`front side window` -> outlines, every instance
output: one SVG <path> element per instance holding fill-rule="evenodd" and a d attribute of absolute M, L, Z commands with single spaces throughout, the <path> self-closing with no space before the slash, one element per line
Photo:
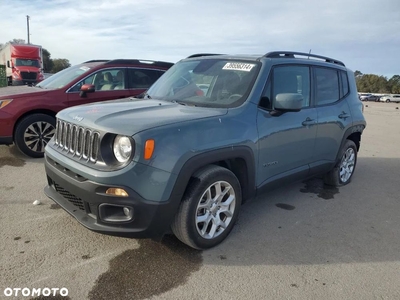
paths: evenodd
<path fill-rule="evenodd" d="M 163 75 L 148 91 L 148 96 L 154 99 L 173 101 L 183 104 L 199 106 L 214 107 L 235 107 L 241 105 L 247 98 L 259 69 L 259 62 L 253 61 L 246 61 L 219 59 L 203 59 L 197 60 L 182 61 L 176 64 Z"/>
<path fill-rule="evenodd" d="M 114 69 L 109 69 L 101 70 L 97 72 L 90 75 L 74 85 L 75 86 L 68 91 L 73 92 L 78 92 L 83 84 L 91 84 L 95 86 L 95 91 L 105 91 L 122 89 L 126 89 L 125 82 L 125 75 L 126 69 L 122 68 L 116 68 Z"/>
<path fill-rule="evenodd" d="M 337 70 L 333 69 L 315 67 L 316 91 L 316 99 L 317 105 L 324 105 L 334 103 L 340 99 L 339 92 L 339 79 Z"/>
<path fill-rule="evenodd" d="M 301 94 L 303 99 L 303 103 L 302 107 L 305 108 L 310 106 L 310 70 L 308 66 L 289 65 L 279 66 L 274 67 L 271 73 L 272 76 L 270 76 L 259 105 L 261 108 L 268 109 L 274 109 L 274 102 L 278 94 L 287 93 L 294 93 Z"/>

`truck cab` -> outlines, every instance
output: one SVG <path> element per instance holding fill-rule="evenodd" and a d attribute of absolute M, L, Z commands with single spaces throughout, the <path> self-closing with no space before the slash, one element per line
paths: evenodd
<path fill-rule="evenodd" d="M 0 59 L 0 64 L 6 65 L 6 73 L 8 85 L 33 85 L 43 80 L 44 78 L 42 70 L 43 65 L 42 58 L 42 47 L 38 45 L 9 43 L 1 50 Z"/>

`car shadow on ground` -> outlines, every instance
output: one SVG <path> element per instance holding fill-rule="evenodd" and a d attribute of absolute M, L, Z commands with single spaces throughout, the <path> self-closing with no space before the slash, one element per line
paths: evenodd
<path fill-rule="evenodd" d="M 394 174 L 400 169 L 400 158 L 359 158 L 356 172 L 350 184 L 344 187 L 336 188 L 324 185 L 322 178 L 314 178 L 306 181 L 277 188 L 242 206 L 241 216 L 233 231 L 226 241 L 213 249 L 202 251 L 192 249 L 181 243 L 174 236 L 166 236 L 160 243 L 149 240 L 139 240 L 140 248 L 126 251 L 111 260 L 109 270 L 100 276 L 90 294 L 90 299 L 106 299 L 114 294 L 124 299 L 124 294 L 135 295 L 134 299 L 141 299 L 160 294 L 185 283 L 191 274 L 200 269 L 202 265 L 240 266 L 281 265 L 318 265 L 396 261 L 400 261 L 400 243 L 398 236 L 400 225 L 398 218 L 400 204 L 397 200 L 397 188 L 395 176 L 388 180 L 383 175 Z M 140 282 L 134 281 L 138 277 L 143 278 Z"/>

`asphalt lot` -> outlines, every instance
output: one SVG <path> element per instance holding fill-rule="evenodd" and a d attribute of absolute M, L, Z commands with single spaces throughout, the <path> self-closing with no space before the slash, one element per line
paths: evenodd
<path fill-rule="evenodd" d="M 42 159 L 36 160 L 24 157 L 13 147 L 0 146 L 0 224 L 2 239 L 0 246 L 0 299 L 29 299 L 30 297 L 4 297 L 5 288 L 68 288 L 69 296 L 61 299 L 291 299 L 400 299 L 400 195 L 400 104 L 367 102 L 364 111 L 368 124 L 363 136 L 355 175 L 349 185 L 336 189 L 324 186 L 319 178 L 276 189 L 243 206 L 239 221 L 228 239 L 218 247 L 207 251 L 196 251 L 188 248 L 172 237 L 166 237 L 162 243 L 105 236 L 88 231 L 44 195 L 43 191 L 46 181 Z M 42 205 L 33 205 L 34 200 L 40 200 Z"/>

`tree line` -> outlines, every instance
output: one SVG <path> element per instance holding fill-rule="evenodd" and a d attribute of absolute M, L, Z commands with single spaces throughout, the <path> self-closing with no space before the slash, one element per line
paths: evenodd
<path fill-rule="evenodd" d="M 357 88 L 358 92 L 372 93 L 389 94 L 400 94 L 400 75 L 395 75 L 389 79 L 384 76 L 380 76 L 373 74 L 364 74 L 357 70 L 354 73 L 356 80 Z"/>
<path fill-rule="evenodd" d="M 42 48 L 43 70 L 46 73 L 55 73 L 71 66 L 71 65 L 68 59 L 62 58 L 57 58 L 53 59 L 51 58 L 51 54 L 47 49 L 43 48 Z M 26 44 L 25 40 L 23 39 L 14 39 L 8 42 L 9 43 Z M 8 43 L 0 43 L 0 51 L 4 46 Z"/>

